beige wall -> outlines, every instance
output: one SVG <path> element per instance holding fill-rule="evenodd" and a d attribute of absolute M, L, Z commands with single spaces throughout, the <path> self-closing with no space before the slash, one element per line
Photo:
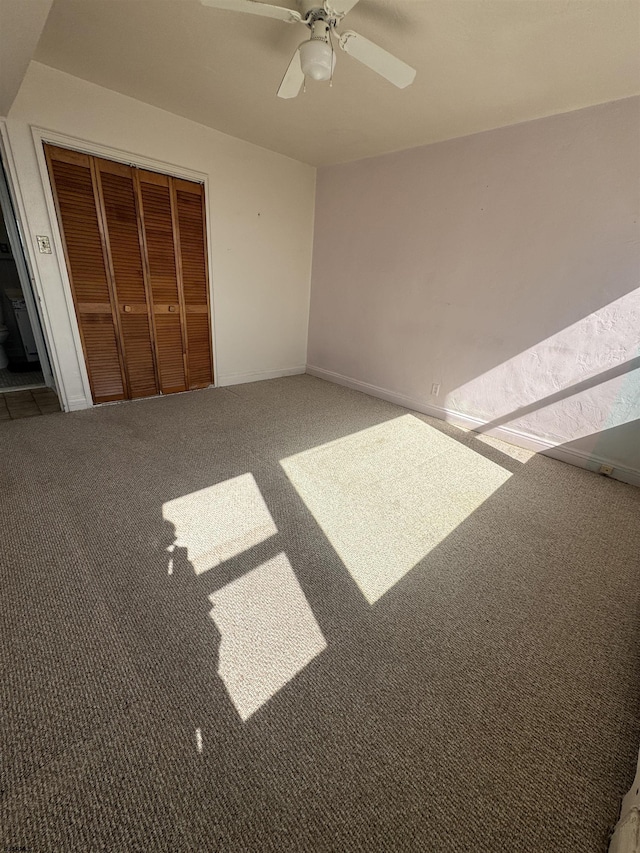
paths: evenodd
<path fill-rule="evenodd" d="M 560 445 L 584 460 L 607 460 L 640 473 L 640 198 L 640 100 L 631 99 L 376 158 L 320 169 L 318 175 L 308 363 L 318 374 L 389 396 L 450 420 L 462 415 L 470 425 L 491 424 L 513 439 L 529 438 L 537 449 Z M 440 384 L 440 395 L 431 394 L 433 384 Z"/>
<path fill-rule="evenodd" d="M 0 116 L 7 115 L 22 82 L 45 25 L 53 0 L 1 0 L 0 7 Z"/>
<path fill-rule="evenodd" d="M 8 136 L 26 212 L 28 237 L 58 358 L 57 373 L 62 378 L 70 408 L 81 408 L 87 404 L 73 331 L 74 316 L 69 316 L 60 269 L 61 258 L 34 253 L 35 234 L 52 234 L 30 126 L 38 126 L 133 155 L 203 173 L 208 181 L 217 382 L 228 384 L 305 370 L 315 183 L 314 168 L 33 62 L 7 119 Z"/>

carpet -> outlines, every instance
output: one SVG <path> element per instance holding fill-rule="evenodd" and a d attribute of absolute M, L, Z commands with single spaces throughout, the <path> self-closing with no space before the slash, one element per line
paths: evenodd
<path fill-rule="evenodd" d="M 604 853 L 623 796 L 633 779 L 640 735 L 640 489 L 451 426 L 307 375 L 100 407 L 77 413 L 0 422 L 2 503 L 1 614 L 0 849 L 36 851 L 429 851 Z"/>

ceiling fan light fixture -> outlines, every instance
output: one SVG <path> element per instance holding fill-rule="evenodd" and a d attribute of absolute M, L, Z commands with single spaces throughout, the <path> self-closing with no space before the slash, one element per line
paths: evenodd
<path fill-rule="evenodd" d="M 299 45 L 290 61 L 277 92 L 278 97 L 285 99 L 295 98 L 304 89 L 306 77 L 319 81 L 331 81 L 336 62 L 333 35 L 337 37 L 340 49 L 397 87 L 403 89 L 412 83 L 416 75 L 416 70 L 384 49 L 353 31 L 337 32 L 336 27 L 360 0 L 297 0 L 298 9 L 279 6 L 265 0 L 199 0 L 202 5 L 275 19 L 287 23 L 299 23 L 311 30 L 311 38 Z"/>
<path fill-rule="evenodd" d="M 300 58 L 302 70 L 305 76 L 317 81 L 328 81 L 331 77 L 335 61 L 335 55 L 331 47 L 326 41 L 312 38 L 312 39 L 303 43 L 300 47 Z"/>

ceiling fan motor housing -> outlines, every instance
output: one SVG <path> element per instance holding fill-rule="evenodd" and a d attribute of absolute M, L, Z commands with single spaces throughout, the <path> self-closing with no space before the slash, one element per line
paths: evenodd
<path fill-rule="evenodd" d="M 307 22 L 318 20 L 327 19 L 327 14 L 323 4 L 317 0 L 298 0 L 298 5 L 303 19 Z"/>

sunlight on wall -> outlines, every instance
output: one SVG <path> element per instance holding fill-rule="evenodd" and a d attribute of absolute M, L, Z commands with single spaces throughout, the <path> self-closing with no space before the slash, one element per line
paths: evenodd
<path fill-rule="evenodd" d="M 570 441 L 640 418 L 640 369 L 632 369 L 623 375 L 607 378 L 607 372 L 640 357 L 640 287 L 447 394 L 445 406 L 450 410 L 491 422 L 497 420 L 512 429 L 558 442 Z M 581 383 L 592 385 L 572 393 L 571 388 Z M 563 392 L 567 394 L 560 400 L 544 399 Z M 532 411 L 518 412 L 526 407 L 532 407 Z"/>
<path fill-rule="evenodd" d="M 176 547 L 187 547 L 188 558 L 196 573 L 200 574 L 256 545 L 277 533 L 277 528 L 266 505 L 252 474 L 248 473 L 175 499 L 163 504 L 163 517 L 175 526 Z"/>
<path fill-rule="evenodd" d="M 370 604 L 374 603 L 459 525 L 511 476 L 510 472 L 408 413 L 395 419 L 282 460 L 281 465 Z"/>
<path fill-rule="evenodd" d="M 213 606 L 210 614 L 221 635 L 219 654 L 219 674 L 241 718 L 245 721 L 319 654 L 326 648 L 326 642 L 286 555 L 280 554 L 209 596 Z"/>

